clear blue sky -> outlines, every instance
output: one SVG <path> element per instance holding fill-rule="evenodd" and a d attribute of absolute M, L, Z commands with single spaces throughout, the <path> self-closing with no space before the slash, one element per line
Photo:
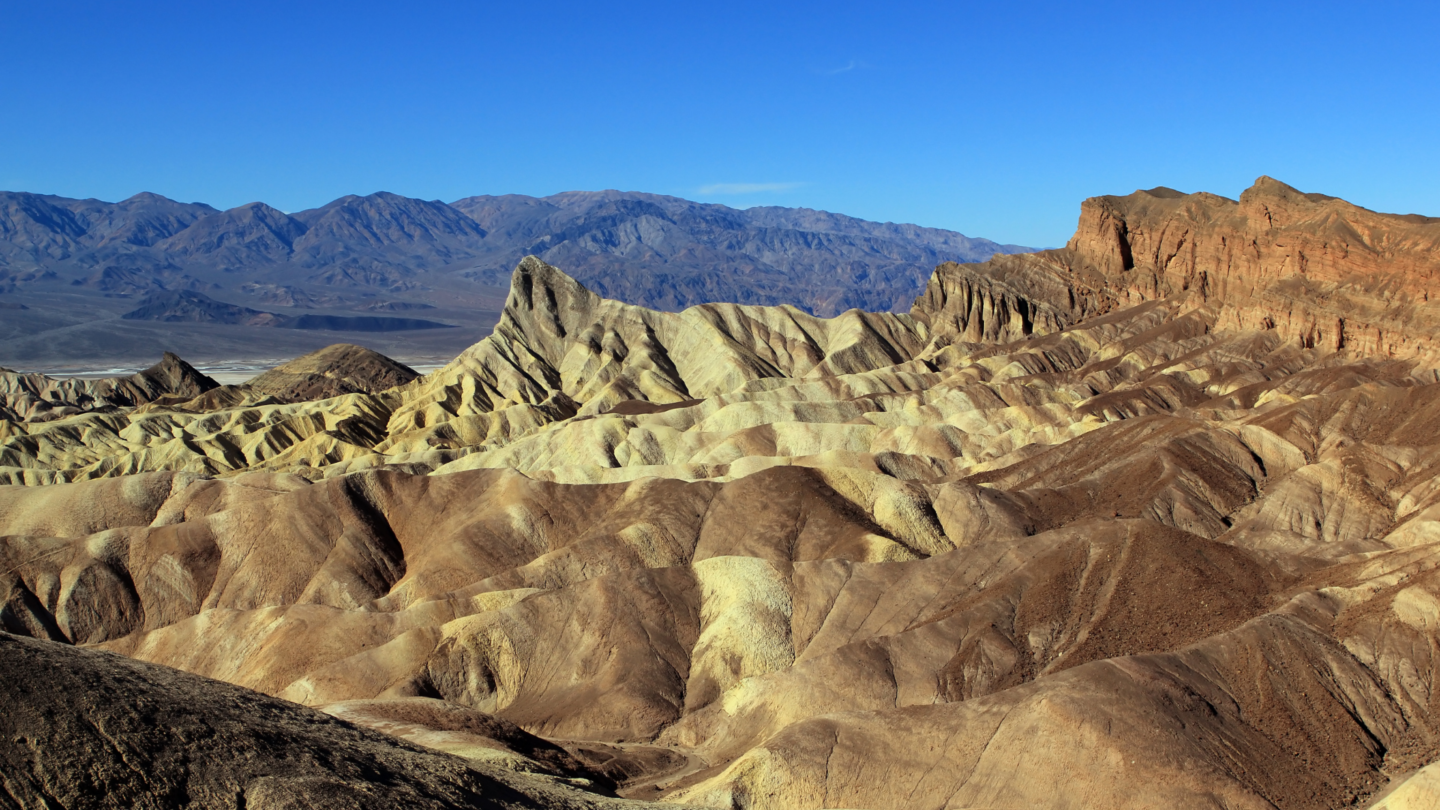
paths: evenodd
<path fill-rule="evenodd" d="M 344 194 L 381 190 L 448 201 L 467 195 L 614 188 L 662 193 L 742 207 L 760 204 L 807 206 L 878 220 L 913 222 L 1021 244 L 1054 246 L 1069 238 L 1083 197 L 1164 185 L 1236 196 L 1261 173 L 1384 211 L 1440 213 L 1440 3 L 747 3 L 561 3 L 45 2 L 0 0 L 0 188 L 117 200 L 142 190 L 228 207 L 260 199 L 288 211 L 312 207 Z"/>

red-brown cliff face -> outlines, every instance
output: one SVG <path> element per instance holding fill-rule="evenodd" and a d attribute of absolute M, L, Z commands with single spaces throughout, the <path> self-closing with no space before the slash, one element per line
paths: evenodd
<path fill-rule="evenodd" d="M 1377 213 L 1326 195 L 1303 193 L 1269 177 L 1262 177 L 1236 201 L 1208 193 L 1185 194 L 1165 188 L 1085 200 L 1076 232 L 1065 248 L 1032 255 L 998 257 L 982 265 L 947 265 L 938 270 L 914 311 L 938 332 L 962 341 L 1008 339 L 1052 331 L 1118 307 L 1179 295 L 1213 314 L 1215 327 L 1270 330 L 1309 349 L 1406 358 L 1440 359 L 1440 302 L 1430 303 L 1430 294 L 1440 280 L 1440 218 Z"/>

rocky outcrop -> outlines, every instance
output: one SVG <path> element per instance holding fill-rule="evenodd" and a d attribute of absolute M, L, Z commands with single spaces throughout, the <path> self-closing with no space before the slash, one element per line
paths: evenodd
<path fill-rule="evenodd" d="M 954 343 L 1009 343 L 1037 335 L 1054 333 L 1117 307 L 1117 299 L 1094 277 L 1086 285 L 1072 274 L 1057 272 L 1051 253 L 1011 257 L 1009 261 L 972 265 L 944 264 L 936 268 L 927 287 L 911 309 L 911 317 L 931 328 L 933 351 Z"/>
<path fill-rule="evenodd" d="M 1096 197 L 1083 202 L 1077 231 L 1064 249 L 1023 256 L 1000 256 L 983 265 L 941 268 L 913 312 L 919 318 L 935 323 L 937 336 L 960 340 L 1016 339 L 1032 332 L 1050 332 L 1123 307 L 1174 296 L 1216 312 L 1216 328 L 1269 332 L 1303 347 L 1358 356 L 1420 359 L 1440 365 L 1440 349 L 1433 337 L 1440 326 L 1440 303 L 1428 300 L 1440 276 L 1440 218 L 1376 213 L 1326 195 L 1302 193 L 1272 178 L 1262 177 L 1236 201 L 1207 193 L 1185 194 L 1161 187 L 1123 197 Z"/>
<path fill-rule="evenodd" d="M 324 414 L 241 398 L 145 413 L 143 429 L 114 420 L 88 423 L 83 447 L 73 429 L 17 434 L 0 453 L 13 481 L 69 480 L 147 468 L 214 472 L 250 468 L 299 470 L 310 464 L 342 471 L 386 464 L 514 467 L 561 480 L 605 480 L 649 470 L 688 477 L 722 477 L 754 469 L 752 460 L 731 471 L 737 457 L 762 455 L 782 464 L 841 449 L 866 468 L 944 475 L 1036 443 L 1062 441 L 1097 425 L 1085 416 L 1111 418 L 1192 404 L 1226 392 L 1235 373 L 1267 379 L 1265 354 L 1286 352 L 1287 373 L 1335 357 L 1424 358 L 1429 352 L 1423 317 L 1380 326 L 1411 346 L 1319 340 L 1299 324 L 1341 300 L 1389 295 L 1425 298 L 1402 279 L 1363 293 L 1370 266 L 1327 259 L 1324 271 L 1289 272 L 1284 245 L 1329 244 L 1366 223 L 1375 232 L 1394 219 L 1401 237 L 1370 236 L 1346 255 L 1395 255 L 1394 277 L 1424 277 L 1430 221 L 1374 214 L 1333 199 L 1301 194 L 1266 179 L 1235 203 L 1210 194 L 1184 195 L 1164 189 L 1086 201 L 1076 238 L 1063 250 L 996 258 L 982 265 L 941 265 L 909 316 L 853 312 L 822 320 L 793 309 L 708 305 L 673 314 L 604 300 L 562 272 L 532 257 L 519 264 L 496 332 L 437 372 L 382 397 L 363 397 Z M 930 393 L 941 378 L 989 384 L 1038 373 L 1054 375 L 1055 391 L 1037 398 L 991 392 L 963 407 L 1008 414 L 990 425 L 936 430 L 934 418 L 960 419 L 956 399 Z M 1180 345 L 1250 358 L 1223 371 L 1203 355 L 1189 371 L 1115 367 L 1116 353 L 1172 358 Z M 706 405 L 651 419 L 600 419 L 627 401 L 669 407 L 708 399 L 726 413 L 717 424 Z M 913 390 L 931 410 L 852 421 L 877 407 L 875 396 Z M 1033 407 L 1049 397 L 1092 400 L 1067 418 Z M 821 417 L 815 405 L 780 407 L 777 402 L 836 398 L 856 400 Z M 640 423 L 707 437 L 660 441 Z M 1357 304 L 1345 320 L 1351 336 L 1370 330 Z M 1273 248 L 1236 253 L 1237 233 Z M 312 396 L 344 393 L 347 387 L 325 383 Z M 737 419 L 742 399 L 760 409 Z M 755 431 L 783 422 L 774 439 Z M 234 414 L 221 422 L 205 413 L 219 409 Z M 834 428 L 809 427 L 833 419 L 850 424 Z"/>

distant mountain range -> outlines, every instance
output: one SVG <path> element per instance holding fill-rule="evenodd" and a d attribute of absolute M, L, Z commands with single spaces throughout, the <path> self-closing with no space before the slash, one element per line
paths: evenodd
<path fill-rule="evenodd" d="M 1033 248 L 1002 244 L 945 230 L 867 221 L 810 209 L 759 207 L 742 210 L 659 195 L 611 192 L 569 192 L 542 198 L 514 195 L 469 197 L 450 204 L 487 230 L 485 250 L 465 276 L 504 287 L 517 261 L 530 254 L 570 271 L 575 278 L 606 297 L 660 309 L 678 310 L 694 304 L 717 301 L 771 305 L 788 303 L 826 317 L 850 308 L 908 311 L 938 262 L 981 262 L 998 253 L 1030 252 Z"/>
<path fill-rule="evenodd" d="M 402 331 L 454 323 L 488 329 L 504 298 L 510 273 L 524 255 L 536 254 L 605 296 L 668 311 L 713 301 L 769 305 L 788 303 L 826 317 L 848 309 L 907 310 L 937 264 L 947 261 L 974 262 L 1031 249 L 919 226 L 876 223 L 814 210 L 767 207 L 740 210 L 653 194 L 605 191 L 564 193 L 543 198 L 515 195 L 470 197 L 448 204 L 385 193 L 343 197 L 322 207 L 290 214 L 257 202 L 222 211 L 201 203 L 181 203 L 147 192 L 117 203 L 0 191 L 0 302 L 29 306 L 29 325 L 10 336 L 0 329 L 0 361 L 113 355 L 119 346 L 146 340 L 137 333 L 109 340 L 93 327 L 95 319 L 248 326 L 307 323 L 343 327 L 337 331 Z M 274 329 L 260 335 L 233 334 L 230 342 L 287 354 L 293 347 L 274 345 Z M 345 312 L 394 313 L 423 309 L 436 320 L 344 316 Z M 65 349 L 37 340 L 42 325 L 66 331 Z M 194 332 L 188 356 L 205 356 L 205 335 Z M 462 329 L 445 340 L 473 342 L 472 329 Z"/>

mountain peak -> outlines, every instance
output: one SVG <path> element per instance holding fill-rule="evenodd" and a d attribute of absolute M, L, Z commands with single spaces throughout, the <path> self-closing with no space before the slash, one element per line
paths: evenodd
<path fill-rule="evenodd" d="M 1242 193 L 1240 200 L 1245 203 L 1264 198 L 1293 202 L 1303 201 L 1313 203 L 1337 200 L 1338 198 L 1324 194 L 1303 192 L 1283 182 L 1271 177 L 1261 175 L 1252 186 Z"/>
<path fill-rule="evenodd" d="M 227 210 L 224 213 L 261 215 L 270 216 L 278 218 L 282 217 L 289 218 L 288 214 L 265 203 L 260 201 L 247 203 Z"/>
<path fill-rule="evenodd" d="M 141 202 L 156 202 L 173 203 L 175 201 L 157 193 L 148 191 L 141 191 L 121 201 L 122 203 Z"/>
<path fill-rule="evenodd" d="M 335 344 L 270 369 L 246 383 L 252 391 L 287 401 L 312 401 L 353 393 L 377 393 L 414 380 L 420 375 L 409 367 L 370 349 L 352 344 Z"/>
<path fill-rule="evenodd" d="M 1149 196 L 1164 199 L 1175 199 L 1187 196 L 1185 193 L 1165 186 L 1158 186 L 1147 190 L 1142 190 L 1138 192 Z"/>
<path fill-rule="evenodd" d="M 562 338 L 582 326 L 588 314 L 602 299 L 571 276 L 531 254 L 520 261 L 513 272 L 510 291 L 502 318 L 502 327 L 506 321 L 539 326 L 548 334 Z"/>
<path fill-rule="evenodd" d="M 135 385 L 147 391 L 152 399 L 162 395 L 173 395 L 185 398 L 191 398 L 218 387 L 218 382 L 202 373 L 173 352 L 165 351 L 160 362 L 128 378 Z"/>

